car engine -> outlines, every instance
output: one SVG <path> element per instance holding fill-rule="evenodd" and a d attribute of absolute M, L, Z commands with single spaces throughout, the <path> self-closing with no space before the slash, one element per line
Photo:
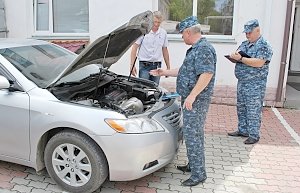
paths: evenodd
<path fill-rule="evenodd" d="M 103 71 L 100 76 L 99 74 L 91 76 L 82 80 L 77 84 L 70 84 L 66 83 L 53 87 L 51 91 L 56 97 L 63 101 L 68 101 L 81 104 L 99 107 L 105 109 L 111 109 L 123 114 L 127 116 L 130 115 L 134 115 L 143 113 L 152 107 L 158 100 L 161 97 L 162 93 L 158 88 L 157 84 L 153 82 L 146 80 L 135 78 L 128 80 L 128 77 L 126 76 L 117 75 L 109 71 Z"/>

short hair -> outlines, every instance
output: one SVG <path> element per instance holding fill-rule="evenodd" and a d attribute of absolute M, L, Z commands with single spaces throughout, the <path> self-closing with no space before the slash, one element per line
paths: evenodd
<path fill-rule="evenodd" d="M 197 24 L 188 28 L 192 33 L 201 33 L 201 25 L 199 24 Z"/>
<path fill-rule="evenodd" d="M 160 20 L 161 22 L 163 19 L 163 17 L 160 11 L 154 11 L 153 13 L 153 17 L 154 17 Z"/>

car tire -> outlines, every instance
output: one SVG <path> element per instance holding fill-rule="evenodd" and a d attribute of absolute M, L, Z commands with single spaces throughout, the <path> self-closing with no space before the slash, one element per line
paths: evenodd
<path fill-rule="evenodd" d="M 107 161 L 104 154 L 99 146 L 91 139 L 87 136 L 81 133 L 74 131 L 63 131 L 53 136 L 49 141 L 46 146 L 44 155 L 44 159 L 47 170 L 52 179 L 60 186 L 68 191 L 76 193 L 89 193 L 94 191 L 99 188 L 106 179 L 108 175 L 108 166 Z"/>

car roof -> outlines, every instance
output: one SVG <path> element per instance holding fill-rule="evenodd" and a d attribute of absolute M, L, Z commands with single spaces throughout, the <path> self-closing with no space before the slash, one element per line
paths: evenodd
<path fill-rule="evenodd" d="M 27 39 L 11 38 L 0 38 L 0 49 L 6 48 L 19 47 L 34 45 L 48 44 L 50 43 L 45 41 L 33 39 Z"/>

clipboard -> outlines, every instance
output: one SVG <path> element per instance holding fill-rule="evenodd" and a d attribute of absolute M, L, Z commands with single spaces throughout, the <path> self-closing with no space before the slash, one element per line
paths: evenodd
<path fill-rule="evenodd" d="M 230 57 L 230 55 L 224 55 L 224 57 L 225 57 L 233 63 L 235 63 L 240 62 Z M 250 58 L 251 58 L 249 55 L 242 51 L 237 52 L 243 57 Z"/>
<path fill-rule="evenodd" d="M 243 57 L 250 58 L 251 58 L 249 55 L 242 51 L 237 52 Z"/>

